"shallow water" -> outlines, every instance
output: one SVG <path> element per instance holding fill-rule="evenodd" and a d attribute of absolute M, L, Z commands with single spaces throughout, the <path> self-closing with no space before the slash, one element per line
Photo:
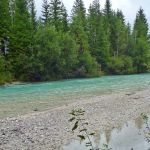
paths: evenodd
<path fill-rule="evenodd" d="M 39 110 L 39 111 L 60 106 L 71 102 L 77 100 L 84 99 L 98 95 L 97 96 L 107 93 L 123 91 L 129 91 L 140 90 L 148 86 L 149 86 L 150 80 L 150 74 L 143 74 L 139 75 L 135 75 L 115 76 L 107 76 L 99 78 L 87 79 L 65 80 L 63 81 L 49 82 L 33 84 L 12 85 L 6 86 L 1 86 L 0 89 L 0 118 L 17 115 L 23 114 L 29 112 L 33 112 L 33 110 Z"/>
<path fill-rule="evenodd" d="M 112 150 L 131 150 L 133 147 L 133 150 L 149 150 L 150 148 L 150 143 L 147 142 L 145 137 L 145 133 L 148 133 L 146 127 L 146 125 L 141 117 L 140 117 L 132 121 L 130 121 L 125 124 L 120 128 L 116 129 L 114 129 L 111 131 L 106 131 L 102 133 L 99 134 L 93 138 L 91 138 L 92 142 L 94 146 L 99 148 L 103 148 L 103 144 L 107 144 Z M 81 141 L 74 140 L 76 141 L 72 141 L 70 144 L 63 147 L 63 150 L 90 150 L 85 145 L 87 141 L 87 140 L 81 143 L 79 142 Z M 148 121 L 149 125 L 150 125 L 150 120 Z M 150 118 L 150 115 L 149 116 Z"/>

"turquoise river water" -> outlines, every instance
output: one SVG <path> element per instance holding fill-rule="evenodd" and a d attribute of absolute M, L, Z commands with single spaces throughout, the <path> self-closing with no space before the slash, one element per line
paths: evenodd
<path fill-rule="evenodd" d="M 138 90 L 146 87 L 150 85 L 150 74 L 142 74 L 140 75 L 134 75 L 112 76 L 106 76 L 98 78 L 86 79 L 63 80 L 63 81 L 48 82 L 32 84 L 31 83 L 25 84 L 12 85 L 2 86 L 0 88 L 0 118 L 11 116 L 18 115 L 39 110 L 39 111 L 49 109 L 63 105 L 83 98 L 87 98 L 100 95 L 114 92 L 125 91 Z"/>

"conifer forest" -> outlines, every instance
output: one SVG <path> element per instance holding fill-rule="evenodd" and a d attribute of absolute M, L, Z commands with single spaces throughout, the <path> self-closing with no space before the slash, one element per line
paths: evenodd
<path fill-rule="evenodd" d="M 140 7 L 135 17 L 135 20 L 133 25 L 126 21 L 125 17 L 122 10 L 113 10 L 112 5 L 110 0 L 106 0 L 104 8 L 101 8 L 100 0 L 94 0 L 87 11 L 82 0 L 75 0 L 71 13 L 69 14 L 61 0 L 43 0 L 41 14 L 38 18 L 34 0 L 0 0 L 0 83 L 2 84 L 6 82 L 17 81 L 22 81 L 33 82 L 54 80 L 74 78 L 95 77 L 103 75 L 119 75 L 126 74 L 145 73 L 150 71 L 150 42 L 149 27 L 144 10 Z"/>

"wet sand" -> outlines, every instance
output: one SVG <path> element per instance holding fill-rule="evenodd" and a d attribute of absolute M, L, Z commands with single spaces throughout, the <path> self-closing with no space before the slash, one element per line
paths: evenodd
<path fill-rule="evenodd" d="M 70 119 L 69 112 L 73 109 L 77 108 L 81 108 L 86 111 L 85 116 L 86 119 L 89 123 L 89 131 L 98 131 L 109 130 L 113 128 L 117 128 L 129 120 L 136 118 L 142 113 L 150 113 L 150 89 L 146 89 L 141 91 L 131 92 L 124 92 L 109 94 L 101 96 L 94 96 L 88 99 L 82 99 L 79 101 L 69 104 L 56 108 L 42 112 L 38 112 L 32 113 L 25 115 L 19 116 L 15 118 L 7 118 L 0 121 L 0 150 L 57 150 L 61 150 L 63 145 L 67 144 L 71 139 L 75 139 L 77 135 L 73 135 L 70 131 L 72 126 L 68 122 L 69 117 Z"/>

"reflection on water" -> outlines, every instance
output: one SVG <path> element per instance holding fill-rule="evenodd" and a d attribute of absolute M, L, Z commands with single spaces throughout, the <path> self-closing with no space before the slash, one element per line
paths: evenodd
<path fill-rule="evenodd" d="M 140 117 L 132 121 L 130 121 L 125 124 L 120 128 L 118 129 L 114 129 L 111 131 L 106 131 L 97 136 L 92 138 L 92 141 L 95 147 L 103 148 L 103 144 L 108 144 L 112 149 L 113 150 L 131 150 L 133 147 L 133 150 L 149 150 L 150 148 L 150 143 L 149 143 L 146 141 L 144 131 L 146 130 L 146 126 L 144 123 L 143 119 Z M 63 147 L 63 150 L 88 150 L 88 148 L 86 148 L 85 143 L 88 141 L 84 141 L 83 143 L 81 143 L 77 140 L 72 142 L 68 145 Z M 148 123 L 150 124 L 150 119 L 149 119 Z M 150 115 L 148 116 L 150 117 Z"/>

